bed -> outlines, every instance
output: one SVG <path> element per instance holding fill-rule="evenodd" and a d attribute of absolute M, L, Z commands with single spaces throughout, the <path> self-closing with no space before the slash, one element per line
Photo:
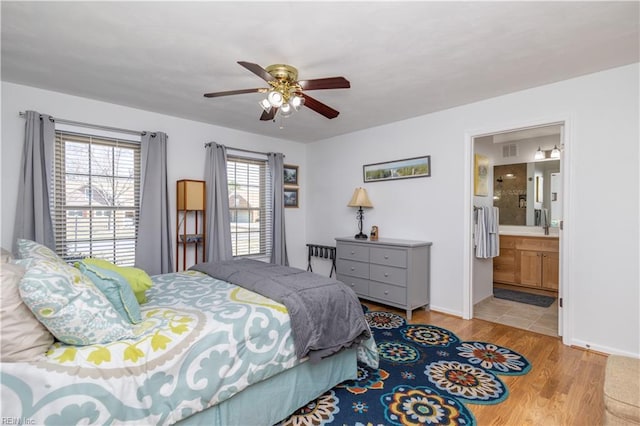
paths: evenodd
<path fill-rule="evenodd" d="M 57 341 L 51 345 L 43 360 L 32 362 L 2 362 L 1 379 L 2 416 L 27 424 L 137 424 L 273 425 L 282 420 L 297 409 L 342 381 L 356 378 L 358 361 L 374 366 L 377 362 L 377 353 L 372 336 L 351 346 L 315 360 L 297 355 L 292 332 L 291 318 L 285 305 L 246 289 L 197 271 L 152 276 L 153 285 L 146 293 L 148 301 L 140 306 L 142 321 L 133 327 L 134 336 L 104 344 L 72 345 Z"/>

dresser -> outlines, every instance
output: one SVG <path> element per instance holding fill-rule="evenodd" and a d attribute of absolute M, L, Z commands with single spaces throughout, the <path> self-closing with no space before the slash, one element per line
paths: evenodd
<path fill-rule="evenodd" d="M 430 301 L 430 250 L 431 242 L 394 239 L 380 239 L 376 241 L 358 240 L 352 237 L 336 238 L 336 257 L 337 279 L 351 287 L 360 298 L 400 308 L 405 309 L 407 320 L 411 320 L 413 310 L 423 306 L 428 309 Z"/>

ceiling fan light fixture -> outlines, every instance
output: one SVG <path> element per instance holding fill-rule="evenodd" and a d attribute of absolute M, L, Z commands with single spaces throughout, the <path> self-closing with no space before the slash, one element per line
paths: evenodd
<path fill-rule="evenodd" d="M 290 103 L 284 103 L 280 108 L 279 110 L 282 116 L 285 117 L 289 117 L 293 112 L 294 111 Z"/>
<path fill-rule="evenodd" d="M 301 108 L 304 103 L 304 98 L 298 95 L 294 95 L 289 102 L 293 108 L 297 111 Z"/>
<path fill-rule="evenodd" d="M 284 96 L 279 91 L 273 90 L 268 93 L 267 98 L 268 101 L 272 107 L 276 107 L 278 108 L 282 106 L 284 101 Z"/>
<path fill-rule="evenodd" d="M 259 103 L 260 106 L 267 112 L 268 112 L 271 110 L 271 106 L 270 102 L 266 99 L 262 99 Z"/>
<path fill-rule="evenodd" d="M 285 64 L 274 64 L 264 68 L 258 64 L 245 61 L 238 61 L 237 63 L 266 82 L 270 87 L 234 90 L 230 90 L 221 92 L 205 93 L 204 97 L 211 98 L 251 93 L 263 93 L 264 99 L 258 102 L 263 111 L 259 119 L 263 121 L 274 121 L 278 115 L 291 114 L 300 109 L 303 105 L 313 111 L 329 119 L 333 119 L 339 116 L 338 111 L 302 92 L 308 90 L 333 89 L 347 89 L 351 87 L 350 83 L 345 77 L 329 77 L 306 80 L 298 80 L 298 72 L 296 68 Z M 279 111 L 284 104 L 288 104 L 284 112 Z"/>

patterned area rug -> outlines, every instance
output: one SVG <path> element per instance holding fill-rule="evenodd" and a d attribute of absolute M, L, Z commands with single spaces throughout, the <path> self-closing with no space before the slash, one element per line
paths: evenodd
<path fill-rule="evenodd" d="M 366 318 L 375 336 L 380 357 L 380 368 L 375 370 L 359 365 L 358 370 L 358 379 L 340 384 L 296 412 L 280 424 L 298 426 L 311 425 L 476 425 L 475 417 L 464 404 L 496 404 L 506 400 L 509 391 L 497 375 L 525 375 L 531 368 L 529 361 L 521 355 L 509 349 L 485 342 L 471 341 L 461 341 L 454 333 L 442 328 L 425 324 L 407 324 L 403 317 L 389 312 L 371 311 L 366 313 Z"/>

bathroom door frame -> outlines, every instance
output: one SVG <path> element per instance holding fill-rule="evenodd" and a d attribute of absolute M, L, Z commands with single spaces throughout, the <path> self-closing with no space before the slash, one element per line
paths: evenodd
<path fill-rule="evenodd" d="M 574 214 L 571 201 L 572 188 L 571 183 L 574 172 L 571 161 L 572 136 L 574 119 L 570 114 L 544 117 L 528 121 L 503 123 L 497 123 L 487 127 L 465 132 L 465 141 L 464 204 L 464 215 L 466 219 L 464 223 L 463 284 L 462 307 L 463 319 L 469 319 L 473 318 L 473 205 L 473 174 L 475 146 L 474 139 L 483 136 L 557 124 L 563 124 L 561 147 L 561 166 L 563 195 L 562 208 L 563 215 L 559 241 L 559 282 L 558 297 L 562 305 L 559 309 L 558 326 L 558 332 L 564 344 L 569 346 L 573 336 L 573 310 L 571 298 L 573 284 L 570 278 L 572 267 L 570 252 L 571 230 Z"/>

